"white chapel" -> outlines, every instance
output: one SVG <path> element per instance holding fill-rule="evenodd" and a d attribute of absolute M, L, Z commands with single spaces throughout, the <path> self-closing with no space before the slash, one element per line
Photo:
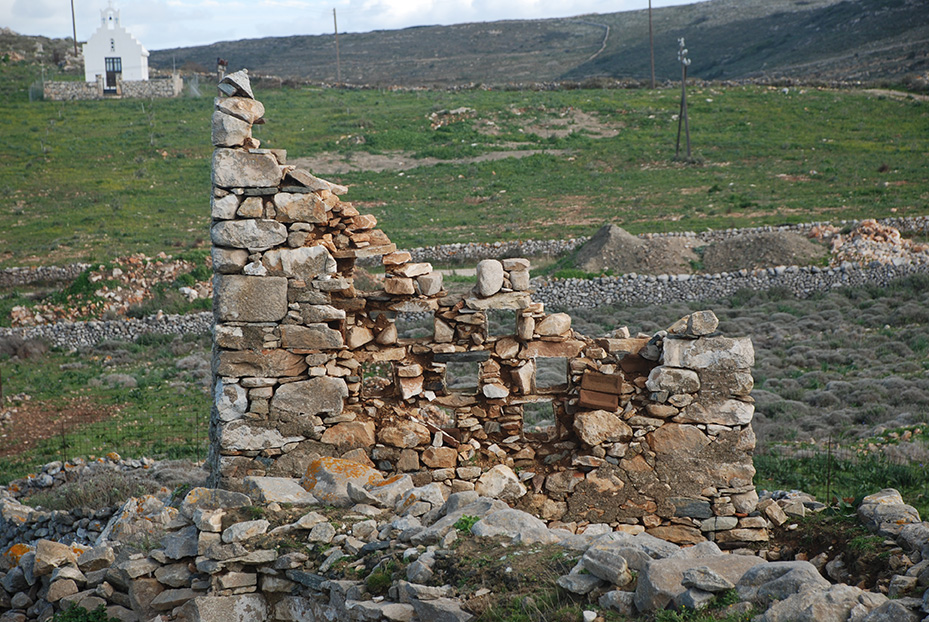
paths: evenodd
<path fill-rule="evenodd" d="M 148 61 L 149 53 L 136 38 L 120 25 L 119 10 L 115 8 L 110 0 L 107 8 L 101 11 L 101 25 L 82 47 L 85 65 L 85 81 L 96 82 L 98 74 L 104 76 L 104 90 L 116 92 L 118 76 L 122 81 L 147 81 L 149 77 Z"/>

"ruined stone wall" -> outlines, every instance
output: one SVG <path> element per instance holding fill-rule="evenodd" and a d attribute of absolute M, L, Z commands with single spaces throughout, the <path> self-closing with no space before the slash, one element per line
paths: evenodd
<path fill-rule="evenodd" d="M 92 100 L 110 98 L 166 98 L 179 96 L 183 88 L 183 79 L 176 74 L 166 78 L 156 78 L 144 81 L 128 81 L 118 80 L 115 94 L 104 93 L 104 86 L 103 77 L 99 76 L 96 82 L 69 81 L 43 82 L 43 95 L 46 100 Z"/>
<path fill-rule="evenodd" d="M 302 477 L 313 460 L 332 455 L 392 473 L 409 472 L 417 486 L 439 481 L 452 492 L 471 490 L 499 498 L 554 523 L 577 527 L 596 522 L 629 533 L 645 532 L 683 544 L 710 538 L 730 544 L 766 538 L 762 525 L 745 516 L 758 501 L 752 482 L 752 347 L 748 338 L 729 338 L 716 334 L 717 320 L 711 312 L 697 312 L 656 335 L 631 336 L 620 328 L 610 338 L 590 339 L 573 331 L 568 314 L 548 314 L 529 292 L 529 262 L 523 259 L 487 260 L 478 264 L 478 284 L 470 297 L 447 296 L 440 274 L 395 248 L 371 215 L 363 215 L 339 197 L 348 190 L 289 165 L 283 151 L 262 149 L 250 132 L 265 110 L 254 98 L 244 71 L 224 77 L 213 117 L 212 255 L 214 268 L 214 402 L 210 426 L 212 483 L 239 491 L 246 476 Z M 386 278 L 372 291 L 360 291 L 355 280 L 355 260 L 380 256 Z M 405 313 L 434 314 L 432 335 L 403 340 L 397 326 Z M 490 315 L 503 315 L 503 330 L 489 331 Z"/>

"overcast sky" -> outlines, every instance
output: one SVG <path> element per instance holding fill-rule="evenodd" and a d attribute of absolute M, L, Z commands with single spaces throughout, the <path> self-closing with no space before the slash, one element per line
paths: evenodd
<path fill-rule="evenodd" d="M 497 20 L 563 17 L 591 13 L 606 13 L 648 8 L 648 0 L 268 0 L 258 1 L 224 0 L 113 0 L 120 13 L 121 24 L 150 50 L 199 45 L 219 41 L 291 35 L 328 34 L 333 32 L 333 8 L 337 11 L 339 32 L 364 32 L 421 25 L 449 24 Z M 70 0 L 0 0 L 0 24 L 22 34 L 69 38 L 72 33 Z M 107 6 L 107 0 L 73 0 L 76 14 L 77 39 L 84 42 L 100 26 L 100 10 Z M 690 3 L 695 0 L 653 0 L 653 8 Z"/>

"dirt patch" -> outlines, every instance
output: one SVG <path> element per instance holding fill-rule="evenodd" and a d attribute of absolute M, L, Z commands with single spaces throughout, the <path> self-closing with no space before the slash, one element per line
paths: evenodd
<path fill-rule="evenodd" d="M 833 514 L 820 513 L 786 522 L 782 527 L 772 529 L 770 541 L 764 545 L 772 557 L 781 561 L 800 560 L 809 561 L 819 568 L 824 576 L 831 577 L 834 582 L 842 582 L 868 590 L 878 589 L 885 592 L 894 574 L 902 574 L 911 563 L 892 540 L 873 534 L 857 521 L 854 514 Z"/>
<path fill-rule="evenodd" d="M 422 167 L 429 167 L 444 163 L 459 164 L 467 164 L 515 158 L 519 159 L 538 154 L 562 155 L 568 152 L 563 150 L 517 149 L 517 150 L 491 152 L 468 158 L 442 159 L 432 157 L 416 158 L 412 152 L 398 151 L 376 154 L 364 152 L 355 152 L 348 154 L 325 152 L 314 156 L 291 159 L 291 164 L 311 171 L 315 174 L 324 176 L 368 171 L 373 172 L 404 171 Z"/>
<path fill-rule="evenodd" d="M 86 397 L 77 397 L 54 403 L 46 401 L 22 401 L 1 411 L 8 416 L 0 427 L 0 457 L 17 455 L 35 447 L 41 441 L 55 437 L 76 427 L 106 420 L 119 412 L 120 407 L 113 405 L 103 406 Z"/>
<path fill-rule="evenodd" d="M 703 252 L 703 271 L 712 273 L 736 271 L 742 269 L 754 269 L 777 266 L 808 265 L 822 261 L 828 254 L 828 249 L 799 234 L 788 232 L 769 232 L 758 234 L 742 235 L 727 239 L 707 246 Z"/>

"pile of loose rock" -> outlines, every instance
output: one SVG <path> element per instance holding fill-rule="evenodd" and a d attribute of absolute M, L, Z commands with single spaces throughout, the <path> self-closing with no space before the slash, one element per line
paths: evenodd
<path fill-rule="evenodd" d="M 892 578 L 888 595 L 827 580 L 820 571 L 825 561 L 767 561 L 765 551 L 736 550 L 726 553 L 710 541 L 685 548 L 646 534 L 616 533 L 591 524 L 582 532 L 547 526 L 544 522 L 501 501 L 506 489 L 487 478 L 477 490 L 451 493 L 438 482 L 416 487 L 409 476 L 387 478 L 366 466 L 331 457 L 313 464 L 300 484 L 288 478 L 247 477 L 248 494 L 197 487 L 173 504 L 168 493 L 130 499 L 113 513 L 93 545 L 67 544 L 53 533 L 2 547 L 0 556 L 0 622 L 43 620 L 73 604 L 90 610 L 101 606 L 117 620 L 251 622 L 255 620 L 332 620 L 414 622 L 429 620 L 469 621 L 470 589 L 437 583 L 436 559 L 453 556 L 459 537 L 496 538 L 512 545 L 557 545 L 578 559 L 575 569 L 557 580 L 557 586 L 585 602 L 626 615 L 649 614 L 667 608 L 703 608 L 719 594 L 734 590 L 740 602 L 729 606 L 727 613 L 763 612 L 758 621 L 918 622 L 929 610 L 929 525 L 893 489 L 866 497 L 857 514 L 873 532 L 894 540 L 899 548 L 900 573 Z M 750 518 L 773 527 L 824 507 L 798 494 L 764 498 Z M 0 500 L 0 517 L 8 523 L 29 512 L 8 494 Z M 375 595 L 367 578 L 386 571 L 388 583 Z"/>

